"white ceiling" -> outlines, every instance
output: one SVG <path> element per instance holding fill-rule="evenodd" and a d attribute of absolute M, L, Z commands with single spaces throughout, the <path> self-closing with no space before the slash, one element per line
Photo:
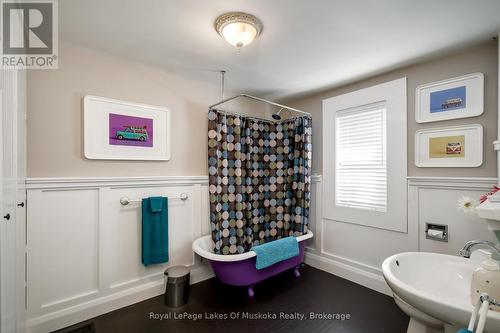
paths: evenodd
<path fill-rule="evenodd" d="M 245 0 L 59 0 L 61 39 L 160 67 L 186 77 L 208 81 L 219 84 L 219 76 L 216 70 L 227 69 L 227 89 L 275 98 L 280 98 L 335 86 L 420 60 L 424 58 L 490 39 L 500 31 L 500 0 Z M 218 36 L 213 26 L 216 16 L 228 11 L 244 11 L 255 15 L 261 19 L 264 26 L 263 33 L 255 42 L 238 52 Z"/>

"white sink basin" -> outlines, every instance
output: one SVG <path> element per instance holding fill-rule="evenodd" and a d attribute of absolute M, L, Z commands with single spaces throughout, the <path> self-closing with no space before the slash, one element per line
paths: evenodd
<path fill-rule="evenodd" d="M 470 287 L 473 270 L 478 266 L 473 265 L 470 260 L 461 257 L 431 253 L 415 252 L 395 254 L 384 261 L 382 268 L 385 280 L 396 295 L 417 309 L 449 325 L 463 327 L 467 327 L 473 309 L 470 299 Z M 500 332 L 500 312 L 489 311 L 486 326 L 486 332 Z"/>

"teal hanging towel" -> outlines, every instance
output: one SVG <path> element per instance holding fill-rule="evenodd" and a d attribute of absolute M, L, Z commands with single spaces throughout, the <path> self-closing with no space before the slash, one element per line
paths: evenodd
<path fill-rule="evenodd" d="M 151 197 L 149 198 L 142 199 L 142 262 L 145 266 L 168 262 L 169 258 L 168 253 L 168 198 L 164 197 Z"/>

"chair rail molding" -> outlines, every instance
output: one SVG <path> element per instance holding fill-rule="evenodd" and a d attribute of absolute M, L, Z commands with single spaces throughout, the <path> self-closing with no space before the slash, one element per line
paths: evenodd
<path fill-rule="evenodd" d="M 451 188 L 458 189 L 462 188 L 467 189 L 490 190 L 495 184 L 496 186 L 497 179 L 493 177 L 408 177 L 407 179 L 409 187 L 434 188 Z"/>
<path fill-rule="evenodd" d="M 75 177 L 53 178 L 43 177 L 45 178 L 26 178 L 26 186 L 27 190 L 34 189 L 63 188 L 67 187 L 72 188 L 87 188 L 104 187 L 137 186 L 142 187 L 142 186 L 187 185 L 192 185 L 196 184 L 203 185 L 208 185 L 208 176 L 149 176 L 145 177 Z"/>

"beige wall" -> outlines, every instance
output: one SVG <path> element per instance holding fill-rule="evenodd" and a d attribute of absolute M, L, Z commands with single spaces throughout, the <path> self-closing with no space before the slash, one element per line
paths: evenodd
<path fill-rule="evenodd" d="M 311 112 L 313 116 L 313 172 L 321 174 L 322 170 L 322 130 L 321 126 L 322 108 L 322 100 L 331 97 L 399 78 L 407 76 L 408 112 L 408 176 L 437 176 L 496 177 L 496 159 L 492 144 L 497 135 L 497 78 L 498 74 L 497 67 L 497 44 L 494 40 L 463 51 L 438 59 L 400 69 L 338 88 L 294 99 L 283 101 L 294 107 Z M 485 108 L 484 114 L 478 117 L 422 124 L 416 124 L 415 119 L 415 90 L 418 85 L 470 73 L 481 72 L 485 75 Z M 414 163 L 414 132 L 419 129 L 473 123 L 478 123 L 484 126 L 484 156 L 483 165 L 478 168 L 417 168 Z"/>
<path fill-rule="evenodd" d="M 191 80 L 164 72 L 158 69 L 66 43 L 61 43 L 59 58 L 59 70 L 31 70 L 28 75 L 28 177 L 102 176 L 192 175 L 207 175 L 207 146 L 206 142 L 207 114 L 208 105 L 215 103 L 220 99 L 220 90 L 218 73 L 214 73 L 214 84 Z M 82 97 L 87 94 L 168 107 L 172 113 L 172 152 L 170 161 L 112 161 L 88 160 L 83 157 Z M 267 112 L 264 106 L 244 103 L 243 112 L 254 110 L 261 115 Z M 241 110 L 241 105 L 228 105 L 229 109 Z"/>
<path fill-rule="evenodd" d="M 214 84 L 191 80 L 158 69 L 66 43 L 60 45 L 60 65 L 58 70 L 28 70 L 28 177 L 102 176 L 192 175 L 203 175 L 207 174 L 206 161 L 206 118 L 207 106 L 220 99 L 220 90 L 217 74 L 214 72 Z M 313 116 L 313 171 L 321 174 L 322 166 L 321 106 L 323 99 L 405 76 L 408 78 L 408 172 L 409 176 L 475 176 L 496 177 L 496 159 L 491 143 L 496 139 L 497 115 L 497 44 L 491 41 L 449 56 L 393 71 L 365 80 L 319 93 L 285 101 L 290 105 L 311 112 Z M 108 161 L 88 160 L 83 157 L 82 98 L 87 94 L 94 95 L 168 107 L 172 112 L 172 156 L 170 161 L 164 162 L 142 161 Z M 417 85 L 473 72 L 482 72 L 485 76 L 485 113 L 480 117 L 416 125 L 414 114 L 415 89 Z M 478 168 L 417 168 L 414 164 L 414 134 L 417 129 L 471 123 L 483 124 L 485 132 L 483 165 Z M 227 105 L 228 109 L 262 115 L 270 110 L 261 104 Z"/>

